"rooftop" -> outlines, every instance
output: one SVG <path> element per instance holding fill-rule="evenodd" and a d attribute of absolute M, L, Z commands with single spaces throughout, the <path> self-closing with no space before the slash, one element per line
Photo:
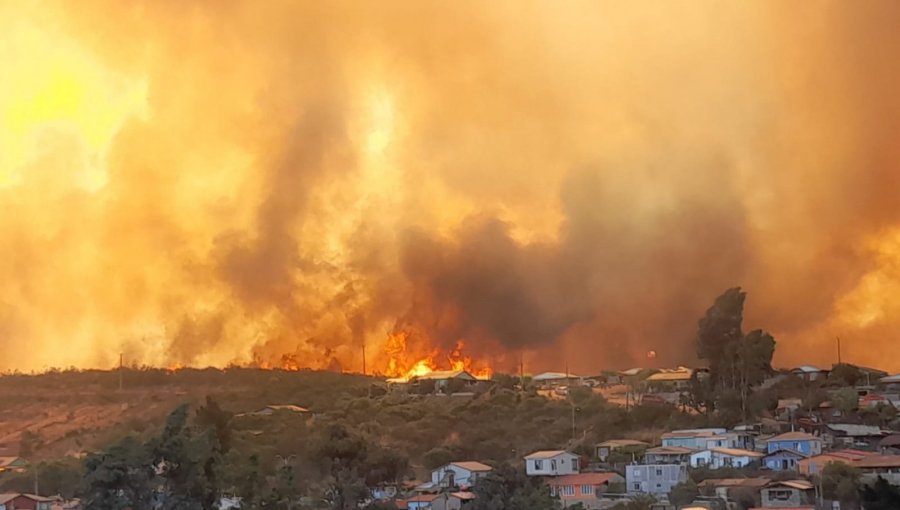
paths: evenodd
<path fill-rule="evenodd" d="M 693 370 L 685 367 L 679 367 L 675 369 L 665 369 L 648 377 L 647 381 L 663 382 L 666 381 L 686 381 L 691 379 L 693 374 Z"/>
<path fill-rule="evenodd" d="M 781 434 L 768 439 L 769 442 L 792 441 L 801 441 L 814 440 L 821 441 L 821 438 L 801 431 L 794 431 Z"/>
<path fill-rule="evenodd" d="M 855 462 L 855 466 L 862 468 L 887 468 L 900 467 L 900 455 L 873 455 L 861 459 Z"/>
<path fill-rule="evenodd" d="M 883 436 L 886 434 L 877 426 L 853 424 L 827 424 L 827 428 L 850 437 L 860 437 Z"/>
<path fill-rule="evenodd" d="M 764 454 L 760 452 L 752 451 L 743 449 L 733 448 L 714 447 L 709 449 L 710 451 L 726 455 L 738 457 L 744 457 L 742 456 L 759 458 L 764 456 Z"/>
<path fill-rule="evenodd" d="M 411 380 L 435 380 L 458 379 L 456 378 L 475 381 L 477 379 L 465 370 L 444 370 L 440 371 L 433 371 L 425 374 L 412 377 Z"/>
<path fill-rule="evenodd" d="M 662 446 L 649 449 L 644 453 L 652 455 L 680 455 L 689 454 L 695 452 L 695 450 L 690 448 L 677 446 Z"/>
<path fill-rule="evenodd" d="M 545 381 L 563 379 L 577 379 L 581 377 L 579 376 L 568 373 L 545 372 L 532 377 L 532 381 Z"/>
<path fill-rule="evenodd" d="M 453 465 L 469 471 L 478 472 L 487 472 L 492 470 L 491 466 L 475 461 L 460 461 L 456 462 L 451 462 L 450 465 Z"/>
<path fill-rule="evenodd" d="M 575 455 L 563 450 L 549 450 L 547 451 L 537 451 L 530 454 L 525 457 L 525 459 L 542 459 L 555 457 L 561 455 L 566 454 Z"/>
<path fill-rule="evenodd" d="M 559 486 L 572 485 L 602 485 L 621 478 L 620 474 L 612 472 L 607 472 L 603 473 L 583 473 L 567 475 L 555 477 L 546 482 L 549 485 Z"/>
<path fill-rule="evenodd" d="M 760 488 L 767 485 L 772 481 L 768 478 L 728 478 L 726 479 L 708 479 L 701 482 L 698 485 L 702 487 L 747 487 Z"/>
<path fill-rule="evenodd" d="M 797 479 L 795 480 L 791 480 L 775 481 L 770 484 L 770 486 L 783 486 L 800 490 L 812 490 L 814 487 L 812 483 L 806 480 Z"/>

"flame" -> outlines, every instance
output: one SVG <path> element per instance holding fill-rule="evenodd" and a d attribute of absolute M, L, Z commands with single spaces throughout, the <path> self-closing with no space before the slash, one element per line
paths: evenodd
<path fill-rule="evenodd" d="M 420 376 L 428 374 L 437 370 L 467 371 L 478 379 L 488 380 L 493 376 L 493 369 L 487 365 L 481 366 L 476 366 L 471 357 L 463 354 L 465 343 L 461 340 L 457 341 L 453 349 L 446 355 L 446 363 L 441 365 L 436 361 L 439 357 L 439 351 L 435 349 L 426 355 L 418 357 L 411 354 L 411 347 L 409 343 L 410 335 L 409 331 L 401 331 L 389 335 L 385 347 L 385 352 L 388 358 L 388 362 L 384 374 L 390 377 L 408 380 Z"/>

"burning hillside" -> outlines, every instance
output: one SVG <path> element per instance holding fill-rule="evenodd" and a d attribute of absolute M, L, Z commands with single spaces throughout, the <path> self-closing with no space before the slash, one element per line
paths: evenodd
<path fill-rule="evenodd" d="M 116 366 L 121 352 L 128 362 L 162 367 L 247 365 L 362 372 L 364 351 L 369 371 L 402 376 L 431 368 L 514 369 L 522 357 L 531 371 L 569 363 L 577 372 L 638 363 L 652 349 L 659 365 L 693 364 L 696 320 L 722 290 L 739 284 L 753 296 L 746 323 L 772 331 L 779 344 L 779 364 L 832 362 L 834 336 L 842 337 L 845 360 L 900 370 L 900 248 L 900 134 L 899 3 L 890 1 L 697 3 L 585 2 L 563 9 L 549 3 L 295 2 L 161 2 L 153 0 L 52 0 L 0 4 L 0 209 L 0 370 Z"/>

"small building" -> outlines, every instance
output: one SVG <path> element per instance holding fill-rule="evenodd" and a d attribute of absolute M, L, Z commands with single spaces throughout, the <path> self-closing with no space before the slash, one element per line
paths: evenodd
<path fill-rule="evenodd" d="M 0 458 L 0 472 L 13 471 L 20 472 L 25 470 L 29 466 L 29 462 L 21 457 L 5 456 Z"/>
<path fill-rule="evenodd" d="M 577 386 L 582 385 L 583 379 L 582 377 L 569 373 L 545 372 L 532 377 L 532 382 L 540 386 L 548 387 L 565 386 Z"/>
<path fill-rule="evenodd" d="M 694 429 L 676 430 L 662 434 L 661 438 L 662 446 L 667 447 L 684 447 L 694 449 L 700 449 L 708 447 L 707 441 L 712 438 L 726 434 L 727 430 L 723 428 L 707 428 L 703 429 Z M 721 444 L 713 446 L 733 446 Z"/>
<path fill-rule="evenodd" d="M 872 455 L 856 461 L 854 464 L 862 473 L 862 480 L 867 483 L 873 482 L 880 476 L 884 478 L 892 485 L 900 485 L 900 455 Z"/>
<path fill-rule="evenodd" d="M 438 393 L 444 391 L 453 384 L 463 387 L 470 387 L 480 382 L 475 376 L 464 370 L 445 370 L 443 371 L 434 371 L 410 378 L 409 384 L 421 387 L 426 386 L 433 385 L 434 392 Z"/>
<path fill-rule="evenodd" d="M 651 391 L 666 391 L 670 392 L 687 390 L 693 377 L 694 372 L 691 368 L 679 367 L 675 369 L 664 369 L 649 376 L 646 380 Z"/>
<path fill-rule="evenodd" d="M 742 468 L 762 458 L 764 454 L 759 452 L 734 448 L 708 448 L 690 454 L 690 465 L 695 468 L 700 467 L 707 467 L 711 469 L 717 469 L 728 467 Z"/>
<path fill-rule="evenodd" d="M 615 451 L 625 449 L 634 450 L 645 449 L 649 447 L 649 443 L 637 440 L 627 439 L 615 439 L 611 440 L 605 441 L 596 445 L 596 455 L 601 462 L 605 462 L 611 453 Z"/>
<path fill-rule="evenodd" d="M 492 469 L 490 466 L 476 461 L 457 461 L 440 467 L 432 471 L 431 476 L 431 482 L 434 487 L 440 487 L 444 488 L 453 487 L 473 487 L 477 481 L 487 475 Z"/>
<path fill-rule="evenodd" d="M 572 453 L 561 450 L 555 450 L 551 451 L 538 451 L 528 455 L 525 457 L 526 465 L 526 474 L 529 476 L 559 476 L 579 473 L 580 469 L 580 460 L 578 456 Z"/>
<path fill-rule="evenodd" d="M 778 449 L 763 456 L 763 466 L 769 469 L 777 471 L 788 470 L 798 470 L 799 466 L 799 462 L 808 457 L 807 456 L 795 450 L 787 449 Z"/>
<path fill-rule="evenodd" d="M 770 508 L 794 508 L 813 505 L 815 501 L 814 487 L 812 483 L 806 480 L 787 480 L 783 481 L 774 481 L 761 490 L 761 503 L 763 507 Z"/>
<path fill-rule="evenodd" d="M 268 405 L 252 413 L 254 415 L 269 416 L 278 413 L 296 413 L 300 414 L 309 412 L 308 409 L 296 405 L 288 404 L 281 404 L 277 405 Z"/>
<path fill-rule="evenodd" d="M 50 510 L 53 503 L 53 499 L 32 494 L 22 493 L 5 493 L 0 495 L 0 510 Z"/>
<path fill-rule="evenodd" d="M 687 467 L 686 463 L 650 464 L 634 464 L 626 466 L 626 489 L 629 494 L 638 494 L 667 495 L 675 485 L 688 480 Z"/>
<path fill-rule="evenodd" d="M 823 440 L 819 437 L 803 432 L 788 432 L 772 437 L 766 442 L 767 448 L 767 453 L 772 454 L 779 450 L 788 450 L 798 452 L 804 457 L 816 455 L 822 453 Z"/>
<path fill-rule="evenodd" d="M 814 381 L 827 378 L 829 370 L 819 368 L 812 365 L 802 365 L 791 370 L 791 373 L 807 381 Z"/>
<path fill-rule="evenodd" d="M 690 456 L 695 450 L 686 447 L 676 446 L 662 446 L 645 450 L 644 462 L 648 464 L 688 464 L 690 460 Z"/>
<path fill-rule="evenodd" d="M 602 508 L 600 496 L 608 491 L 610 484 L 619 483 L 624 483 L 625 479 L 617 473 L 581 473 L 550 478 L 547 483 L 550 489 L 551 495 L 559 497 L 565 507 L 579 503 L 589 509 L 597 509 Z"/>
<path fill-rule="evenodd" d="M 880 427 L 867 425 L 853 424 L 826 424 L 825 429 L 827 434 L 831 439 L 832 447 L 846 447 L 865 448 L 874 450 L 878 444 L 887 434 L 880 429 Z"/>
<path fill-rule="evenodd" d="M 831 463 L 838 463 L 851 464 L 873 454 L 872 452 L 865 452 L 857 450 L 841 450 L 827 452 L 798 461 L 798 469 L 799 473 L 807 476 L 821 473 L 825 466 Z"/>
<path fill-rule="evenodd" d="M 900 434 L 893 434 L 884 438 L 880 441 L 878 446 L 880 453 L 885 454 L 900 454 Z"/>
<path fill-rule="evenodd" d="M 754 505 L 761 505 L 760 490 L 771 482 L 771 479 L 758 477 L 759 478 L 738 478 L 716 479 L 708 479 L 703 481 L 698 484 L 698 489 L 701 494 L 707 497 L 714 497 L 722 499 L 726 501 L 734 501 L 740 498 L 744 498 L 749 497 L 753 499 Z"/>

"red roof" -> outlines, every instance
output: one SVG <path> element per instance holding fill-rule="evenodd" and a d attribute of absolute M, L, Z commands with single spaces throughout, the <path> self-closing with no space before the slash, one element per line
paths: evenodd
<path fill-rule="evenodd" d="M 622 478 L 620 474 L 614 473 L 581 473 L 575 474 L 560 476 L 547 481 L 547 485 L 557 486 L 574 485 L 601 485 L 606 484 L 618 478 Z"/>

